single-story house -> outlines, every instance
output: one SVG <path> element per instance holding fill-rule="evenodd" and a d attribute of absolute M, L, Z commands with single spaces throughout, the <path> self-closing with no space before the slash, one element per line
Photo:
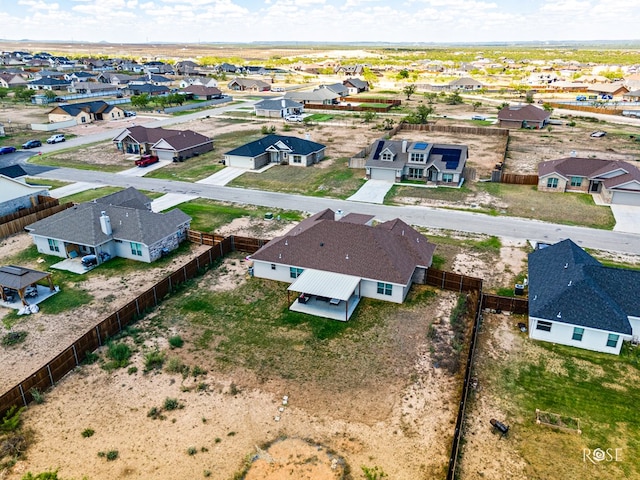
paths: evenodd
<path fill-rule="evenodd" d="M 369 156 L 365 165 L 367 179 L 384 180 L 391 182 L 399 182 L 403 180 L 417 180 L 434 185 L 441 185 L 460 186 L 463 181 L 463 174 L 468 156 L 468 149 L 466 145 L 431 144 L 424 142 L 416 142 L 405 140 L 390 140 L 378 139 L 371 145 Z"/>
<path fill-rule="evenodd" d="M 20 74 L 6 73 L 2 72 L 4 73 L 0 73 L 0 87 L 5 88 L 12 88 L 26 86 L 28 81 Z"/>
<path fill-rule="evenodd" d="M 507 128 L 531 128 L 540 129 L 544 127 L 549 121 L 551 113 L 543 109 L 537 107 L 533 105 L 527 104 L 528 105 L 509 106 L 502 108 L 498 114 L 498 119 L 500 127 Z"/>
<path fill-rule="evenodd" d="M 135 78 L 129 82 L 129 85 L 139 85 L 150 84 L 158 86 L 164 86 L 168 87 L 172 84 L 172 80 L 162 75 L 148 73 L 148 74 Z"/>
<path fill-rule="evenodd" d="M 60 105 L 48 112 L 49 122 L 54 123 L 67 121 L 73 119 L 79 124 L 86 124 L 98 120 L 113 120 L 125 118 L 124 111 L 119 106 L 111 105 L 101 100 L 71 104 L 66 104 Z"/>
<path fill-rule="evenodd" d="M 26 227 L 40 253 L 66 258 L 73 258 L 91 254 L 96 255 L 99 262 L 112 257 L 121 257 L 149 263 L 156 260 L 168 251 L 174 250 L 185 238 L 190 225 L 191 218 L 177 208 L 165 213 L 155 213 L 150 210 L 150 199 L 132 187 L 123 191 L 112 194 L 90 202 L 85 202 L 34 223 Z"/>
<path fill-rule="evenodd" d="M 327 85 L 322 85 L 318 88 L 323 89 L 327 89 L 336 94 L 341 98 L 347 97 L 349 95 L 349 91 L 348 87 L 347 87 L 341 83 L 337 83 L 333 84 Z"/>
<path fill-rule="evenodd" d="M 224 159 L 227 166 L 251 169 L 258 169 L 270 163 L 285 164 L 296 166 L 309 166 L 317 163 L 324 158 L 326 146 L 309 140 L 296 137 L 271 134 L 225 153 Z"/>
<path fill-rule="evenodd" d="M 617 82 L 613 83 L 602 83 L 598 84 L 590 85 L 587 90 L 588 93 L 593 93 L 599 95 L 610 95 L 614 97 L 621 96 L 629 92 L 626 86 L 621 82 Z"/>
<path fill-rule="evenodd" d="M 202 85 L 193 84 L 181 90 L 180 92 L 189 95 L 198 100 L 205 100 L 218 99 L 222 97 L 222 92 L 216 87 L 209 87 Z"/>
<path fill-rule="evenodd" d="M 403 302 L 413 283 L 424 283 L 427 269 L 431 266 L 435 246 L 429 240 L 399 218 L 372 226 L 373 217 L 369 215 L 353 214 L 346 215 L 326 209 L 304 220 L 284 235 L 273 239 L 250 257 L 253 262 L 253 276 L 290 283 L 288 290 L 296 293 L 296 299 L 289 309 L 322 317 L 345 321 L 349 319 L 361 297 L 373 298 L 398 303 Z"/>
<path fill-rule="evenodd" d="M 63 90 L 68 88 L 71 84 L 71 82 L 66 80 L 60 80 L 55 78 L 46 77 L 35 80 L 29 81 L 27 84 L 27 88 L 33 90 Z"/>
<path fill-rule="evenodd" d="M 364 92 L 369 90 L 369 82 L 365 81 L 358 78 L 349 78 L 343 81 L 343 85 L 348 89 L 348 95 L 355 95 L 359 93 Z"/>
<path fill-rule="evenodd" d="M 115 72 L 102 72 L 97 78 L 98 81 L 102 83 L 106 83 L 114 85 L 125 85 L 136 78 L 138 78 L 134 76 Z"/>
<path fill-rule="evenodd" d="M 72 93 L 86 94 L 91 93 L 100 93 L 104 95 L 112 95 L 120 93 L 117 87 L 113 85 L 99 82 L 91 81 L 93 82 L 84 82 L 72 83 L 68 90 Z"/>
<path fill-rule="evenodd" d="M 599 193 L 604 201 L 611 204 L 619 204 L 640 206 L 640 170 L 634 165 L 627 162 L 611 160 L 571 157 L 542 162 L 538 166 L 538 190 L 550 192 L 568 192 Z"/>
<path fill-rule="evenodd" d="M 329 105 L 338 104 L 340 99 L 340 95 L 327 88 L 320 88 L 312 91 L 297 91 L 287 92 L 284 96 L 284 98 L 292 100 L 306 105 L 306 104 Z"/>
<path fill-rule="evenodd" d="M 78 71 L 76 72 L 72 72 L 64 74 L 64 79 L 73 82 L 73 83 L 78 82 L 83 82 L 92 81 L 96 79 L 97 75 L 95 74 L 83 71 Z"/>
<path fill-rule="evenodd" d="M 234 78 L 226 85 L 230 90 L 239 91 L 255 91 L 259 92 L 264 91 L 268 91 L 271 89 L 271 85 L 261 80 L 256 79 L 242 78 Z"/>
<path fill-rule="evenodd" d="M 629 270 L 604 266 L 572 241 L 568 239 L 547 247 L 535 250 L 528 256 L 529 290 L 529 338 L 619 355 L 623 340 L 631 340 L 640 336 L 640 304 L 637 293 L 637 286 L 640 281 L 640 271 Z"/>
<path fill-rule="evenodd" d="M 29 208 L 38 204 L 38 196 L 49 196 L 49 186 L 33 185 L 28 184 L 24 181 L 24 177 L 20 174 L 14 178 L 0 174 L 0 216 L 10 214 L 25 208 Z M 10 175 L 14 175 L 15 171 L 4 171 Z"/>
<path fill-rule="evenodd" d="M 174 63 L 174 69 L 178 75 L 191 75 L 197 73 L 199 66 L 198 64 L 192 61 L 188 60 L 183 60 L 185 61 L 181 61 Z"/>
<path fill-rule="evenodd" d="M 266 99 L 259 102 L 254 105 L 255 112 L 256 116 L 275 118 L 282 118 L 293 114 L 297 115 L 301 114 L 304 110 L 303 104 L 286 98 L 279 98 L 275 99 Z"/>
<path fill-rule="evenodd" d="M 622 95 L 624 101 L 636 102 L 640 101 L 640 88 L 639 90 L 635 90 L 627 92 Z"/>
<path fill-rule="evenodd" d="M 448 85 L 450 90 L 456 90 L 467 91 L 480 90 L 485 86 L 481 82 L 469 77 L 463 77 L 452 81 Z"/>
<path fill-rule="evenodd" d="M 213 139 L 190 130 L 170 130 L 159 127 L 149 128 L 142 126 L 133 126 L 125 129 L 112 140 L 118 150 L 126 154 L 142 155 L 147 154 L 156 154 L 160 160 L 181 160 L 213 150 Z"/>
<path fill-rule="evenodd" d="M 160 85 L 155 85 L 148 83 L 135 85 L 130 82 L 124 90 L 124 93 L 128 95 L 139 95 L 146 94 L 151 96 L 164 95 L 170 93 L 170 89 L 166 86 Z"/>

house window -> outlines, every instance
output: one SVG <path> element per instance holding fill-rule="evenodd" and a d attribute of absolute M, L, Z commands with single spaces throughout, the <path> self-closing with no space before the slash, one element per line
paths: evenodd
<path fill-rule="evenodd" d="M 295 279 L 296 278 L 297 278 L 302 274 L 304 270 L 302 268 L 290 267 L 290 277 Z"/>
<path fill-rule="evenodd" d="M 384 161 L 392 161 L 393 159 L 393 155 L 389 152 L 383 152 L 380 157 L 381 160 Z"/>
<path fill-rule="evenodd" d="M 302 156 L 300 155 L 293 155 L 293 163 L 297 163 L 300 164 L 301 162 Z"/>
<path fill-rule="evenodd" d="M 547 181 L 547 188 L 557 188 L 558 186 L 558 179 L 556 178 L 549 178 Z"/>
<path fill-rule="evenodd" d="M 550 322 L 544 321 L 540 321 L 540 319 L 537 323 L 536 328 L 538 330 L 549 332 L 551 331 L 552 323 Z"/>
<path fill-rule="evenodd" d="M 392 284 L 385 283 L 381 282 L 377 282 L 377 293 L 382 295 L 387 295 L 391 296 L 392 294 Z"/>
<path fill-rule="evenodd" d="M 615 334 L 610 334 L 609 333 L 608 338 L 606 345 L 608 347 L 613 347 L 613 348 L 617 347 L 618 339 L 619 339 L 619 335 Z"/>
<path fill-rule="evenodd" d="M 53 239 L 48 239 L 48 243 L 50 251 L 60 252 L 59 246 L 57 241 Z"/>
<path fill-rule="evenodd" d="M 422 179 L 423 175 L 424 169 L 420 168 L 409 168 L 408 173 L 408 177 L 412 179 Z"/>
<path fill-rule="evenodd" d="M 571 176 L 571 181 L 570 185 L 573 187 L 580 187 L 582 184 L 582 177 L 578 177 L 574 176 L 572 178 Z"/>
<path fill-rule="evenodd" d="M 442 175 L 442 181 L 446 183 L 452 183 L 453 181 L 453 174 L 448 174 L 446 173 Z"/>
<path fill-rule="evenodd" d="M 410 161 L 413 162 L 420 163 L 424 163 L 425 161 L 425 155 L 422 153 L 411 153 L 410 156 Z"/>
<path fill-rule="evenodd" d="M 132 254 L 136 256 L 142 256 L 142 245 L 139 243 L 134 242 L 130 242 L 131 250 Z"/>
<path fill-rule="evenodd" d="M 271 268 L 272 270 L 276 270 L 276 264 L 271 264 Z"/>
<path fill-rule="evenodd" d="M 81 123 L 86 123 L 86 119 L 85 117 L 81 117 Z"/>
<path fill-rule="evenodd" d="M 572 340 L 581 341 L 582 341 L 583 336 L 584 332 L 584 328 L 574 327 L 572 338 Z"/>

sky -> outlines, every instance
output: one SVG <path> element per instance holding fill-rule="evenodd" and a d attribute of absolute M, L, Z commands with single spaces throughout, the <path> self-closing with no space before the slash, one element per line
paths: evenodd
<path fill-rule="evenodd" d="M 640 38 L 640 0 L 56 0 L 0 0 L 0 37 L 6 40 L 52 40 L 86 42 L 135 43 L 173 42 L 178 43 L 255 42 L 277 41 L 292 42 L 381 42 L 404 43 L 428 42 L 443 43 L 552 41 L 636 40 Z"/>

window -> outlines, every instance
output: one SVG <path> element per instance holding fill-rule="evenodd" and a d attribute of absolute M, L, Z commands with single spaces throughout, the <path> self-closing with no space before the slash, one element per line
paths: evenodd
<path fill-rule="evenodd" d="M 448 174 L 446 173 L 442 175 L 442 181 L 446 183 L 452 183 L 453 181 L 453 174 Z"/>
<path fill-rule="evenodd" d="M 300 164 L 301 162 L 301 155 L 294 155 L 293 158 L 293 163 L 297 163 Z"/>
<path fill-rule="evenodd" d="M 558 179 L 556 178 L 549 178 L 547 181 L 547 188 L 557 188 L 558 184 Z"/>
<path fill-rule="evenodd" d="M 292 267 L 290 267 L 290 277 L 295 279 L 296 278 L 297 278 L 302 274 L 304 270 L 300 268 Z"/>
<path fill-rule="evenodd" d="M 421 168 L 409 168 L 408 173 L 408 177 L 412 179 L 422 179 L 424 170 Z"/>
<path fill-rule="evenodd" d="M 48 243 L 50 251 L 52 251 L 59 252 L 60 251 L 57 240 L 52 239 L 48 239 Z"/>
<path fill-rule="evenodd" d="M 582 184 L 582 177 L 577 177 L 573 176 L 572 178 L 571 176 L 571 181 L 570 185 L 573 187 L 580 187 Z"/>
<path fill-rule="evenodd" d="M 549 332 L 551 331 L 552 323 L 550 322 L 544 321 L 540 321 L 540 319 L 537 323 L 536 328 L 538 330 Z"/>
<path fill-rule="evenodd" d="M 131 250 L 132 254 L 138 256 L 142 256 L 142 245 L 139 243 L 134 242 L 130 242 Z"/>
<path fill-rule="evenodd" d="M 271 268 L 272 270 L 276 270 L 276 264 L 271 264 Z"/>
<path fill-rule="evenodd" d="M 377 293 L 391 296 L 392 294 L 392 285 L 387 283 L 379 282 L 377 282 Z"/>
<path fill-rule="evenodd" d="M 608 347 L 617 347 L 618 339 L 619 339 L 619 335 L 615 334 L 610 334 L 609 333 L 608 338 L 606 345 Z"/>
<path fill-rule="evenodd" d="M 393 156 L 390 152 L 386 151 L 388 152 L 383 152 L 380 157 L 381 160 L 386 161 L 391 161 L 393 160 Z"/>
<path fill-rule="evenodd" d="M 411 153 L 410 156 L 410 161 L 413 162 L 424 163 L 425 161 L 425 155 L 422 153 Z"/>
<path fill-rule="evenodd" d="M 574 327 L 573 333 L 572 340 L 581 341 L 582 341 L 583 336 L 584 332 L 584 328 Z"/>

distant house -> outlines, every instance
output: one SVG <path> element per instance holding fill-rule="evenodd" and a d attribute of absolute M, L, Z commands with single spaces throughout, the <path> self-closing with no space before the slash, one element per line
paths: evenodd
<path fill-rule="evenodd" d="M 540 129 L 548 124 L 551 113 L 545 110 L 529 104 L 528 105 L 510 106 L 504 107 L 498 114 L 498 119 L 500 127 L 507 128 L 529 128 Z"/>
<path fill-rule="evenodd" d="M 317 163 L 323 159 L 325 154 L 325 145 L 291 136 L 273 135 L 268 135 L 260 139 L 249 143 L 225 153 L 224 157 L 226 165 L 236 167 L 251 169 L 258 169 L 270 163 L 285 164 L 296 166 L 309 166 Z"/>
<path fill-rule="evenodd" d="M 291 310 L 343 321 L 348 320 L 362 297 L 400 303 L 404 301 L 413 283 L 424 283 L 427 269 L 431 266 L 435 246 L 425 237 L 400 219 L 396 219 L 372 226 L 373 216 L 358 214 L 345 215 L 326 209 L 304 220 L 284 235 L 273 239 L 251 256 L 254 277 L 290 283 L 288 291 L 296 292 L 296 299 L 290 307 Z"/>
<path fill-rule="evenodd" d="M 188 60 L 184 61 L 179 61 L 174 65 L 174 69 L 178 75 L 192 75 L 198 72 L 199 65 L 195 62 Z"/>
<path fill-rule="evenodd" d="M 28 81 L 19 74 L 8 73 L 4 73 L 0 73 L 0 87 L 5 88 L 12 88 L 26 86 Z"/>
<path fill-rule="evenodd" d="M 621 269 L 604 266 L 572 241 L 568 239 L 529 254 L 528 262 L 529 284 L 529 337 L 534 339 L 606 353 L 619 354 L 623 341 L 640 337 L 640 304 L 637 293 L 637 286 L 640 282 L 640 271 Z"/>
<path fill-rule="evenodd" d="M 455 90 L 468 91 L 479 90 L 484 88 L 484 84 L 470 77 L 463 77 L 449 82 L 449 90 Z"/>
<path fill-rule="evenodd" d="M 254 91 L 258 92 L 265 91 L 269 91 L 271 87 L 269 83 L 257 79 L 239 78 L 239 77 L 231 80 L 227 85 L 230 90 L 239 91 Z"/>
<path fill-rule="evenodd" d="M 217 99 L 222 98 L 222 92 L 218 88 L 214 87 L 209 87 L 202 85 L 197 85 L 193 84 L 181 90 L 181 92 L 191 96 L 198 100 L 206 100 Z"/>
<path fill-rule="evenodd" d="M 355 95 L 369 90 L 369 82 L 365 81 L 358 78 L 349 78 L 343 81 L 343 85 L 348 89 L 348 95 Z"/>
<path fill-rule="evenodd" d="M 341 65 L 335 68 L 335 73 L 339 74 L 343 74 L 349 76 L 361 75 L 364 71 L 365 65 L 361 64 L 357 64 L 355 65 Z"/>
<path fill-rule="evenodd" d="M 60 80 L 55 78 L 46 77 L 30 81 L 27 84 L 27 88 L 34 90 L 64 90 L 68 88 L 71 84 L 71 82 L 66 80 Z"/>
<path fill-rule="evenodd" d="M 137 85 L 151 84 L 157 86 L 163 86 L 168 87 L 172 84 L 172 80 L 164 76 L 156 74 L 149 73 L 147 74 L 136 78 L 130 81 L 129 84 L 130 86 Z"/>
<path fill-rule="evenodd" d="M 304 105 L 291 99 L 281 98 L 279 99 L 269 99 L 263 100 L 255 104 L 254 107 L 256 116 L 262 117 L 281 118 L 294 114 L 299 115 L 304 111 Z"/>
<path fill-rule="evenodd" d="M 149 83 L 136 85 L 129 83 L 125 89 L 124 88 L 124 93 L 131 95 L 139 95 L 146 94 L 151 96 L 164 95 L 168 94 L 171 90 L 165 86 L 154 85 Z"/>
<path fill-rule="evenodd" d="M 138 77 L 121 73 L 113 72 L 102 72 L 97 78 L 98 81 L 102 83 L 108 83 L 114 85 L 126 85 Z"/>
<path fill-rule="evenodd" d="M 284 96 L 284 98 L 292 100 L 301 103 L 305 105 L 309 104 L 316 105 L 331 105 L 339 103 L 340 95 L 329 89 L 325 88 L 320 88 L 312 91 L 299 91 L 287 92 Z"/>
<path fill-rule="evenodd" d="M 68 90 L 72 93 L 86 94 L 89 93 L 100 93 L 106 95 L 116 95 L 120 93 L 117 86 L 111 84 L 107 84 L 99 82 L 84 82 L 72 83 Z"/>
<path fill-rule="evenodd" d="M 593 93 L 599 95 L 610 95 L 614 97 L 622 96 L 630 91 L 622 82 L 616 82 L 614 83 L 600 83 L 591 85 L 587 88 L 588 93 Z"/>
<path fill-rule="evenodd" d="M 399 182 L 403 180 L 416 180 L 435 185 L 442 185 L 461 186 L 463 179 L 463 174 L 468 156 L 467 146 L 463 145 L 431 144 L 424 142 L 414 142 L 406 140 L 390 140 L 378 139 L 371 145 L 369 156 L 365 165 L 367 179 L 382 180 L 393 182 Z"/>
<path fill-rule="evenodd" d="M 568 157 L 550 161 L 542 162 L 538 166 L 538 190 L 550 192 L 568 192 L 599 193 L 605 202 L 612 204 L 635 205 L 640 207 L 640 170 L 635 165 L 622 161 L 572 157 Z"/>
<path fill-rule="evenodd" d="M 178 161 L 213 150 L 213 139 L 190 130 L 172 130 L 160 128 L 149 128 L 142 126 L 133 126 L 125 129 L 112 140 L 117 149 L 123 153 L 136 155 L 155 154 L 162 160 L 169 160 Z"/>
<path fill-rule="evenodd" d="M 84 124 L 91 123 L 97 120 L 115 120 L 125 118 L 124 111 L 118 106 L 111 105 L 101 100 L 71 104 L 66 104 L 60 105 L 48 112 L 49 122 L 54 123 L 67 121 L 73 119 L 79 124 Z"/>
<path fill-rule="evenodd" d="M 640 89 L 636 90 L 630 91 L 622 95 L 623 96 L 623 100 L 626 101 L 636 102 L 640 101 Z"/>
<path fill-rule="evenodd" d="M 186 233 L 189 228 L 191 219 L 188 215 L 177 209 L 164 213 L 155 213 L 150 210 L 150 199 L 135 189 L 131 187 L 126 190 L 109 195 L 93 201 L 80 204 L 34 223 L 26 227 L 40 253 L 66 258 L 73 258 L 91 254 L 96 255 L 99 261 L 107 257 L 121 257 L 144 262 L 152 262 L 160 258 L 164 252 L 176 249 L 181 242 L 186 239 Z"/>
<path fill-rule="evenodd" d="M 98 75 L 83 71 L 79 71 L 77 72 L 72 72 L 64 74 L 64 79 L 73 82 L 81 82 L 94 81 Z"/>
<path fill-rule="evenodd" d="M 345 97 L 349 95 L 349 91 L 348 87 L 347 87 L 341 83 L 336 83 L 334 84 L 326 85 L 322 85 L 318 88 L 322 89 L 326 89 L 329 90 L 337 95 L 341 98 Z"/>
<path fill-rule="evenodd" d="M 29 185 L 24 181 L 24 177 L 15 170 L 4 170 L 4 174 L 0 173 L 0 217 L 25 208 L 29 208 L 38 204 L 38 196 L 49 196 L 49 191 L 47 186 Z M 12 176 L 18 173 L 18 176 Z"/>

